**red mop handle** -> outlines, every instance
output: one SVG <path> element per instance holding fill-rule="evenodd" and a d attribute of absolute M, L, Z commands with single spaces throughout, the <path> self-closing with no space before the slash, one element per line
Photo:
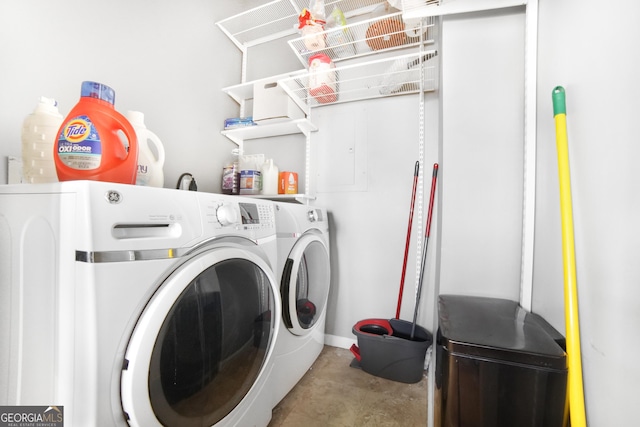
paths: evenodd
<path fill-rule="evenodd" d="M 411 203 L 408 226 L 405 248 L 405 250 L 402 271 L 401 276 L 399 293 L 395 318 L 399 319 L 401 308 L 404 286 L 406 271 L 407 262 L 410 243 L 415 201 L 416 191 L 419 173 L 419 161 L 416 161 L 415 165 L 414 174 L 413 186 L 411 198 Z"/>
<path fill-rule="evenodd" d="M 429 205 L 428 210 L 428 216 L 425 236 L 427 239 L 430 235 L 431 222 L 432 218 L 433 208 L 435 195 L 435 191 L 437 178 L 438 167 L 438 163 L 434 163 L 433 167 L 432 180 Z"/>

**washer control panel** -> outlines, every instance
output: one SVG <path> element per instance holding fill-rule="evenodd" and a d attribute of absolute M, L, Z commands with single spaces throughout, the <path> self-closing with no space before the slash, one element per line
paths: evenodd
<path fill-rule="evenodd" d="M 234 206 L 222 204 L 217 207 L 216 212 L 216 218 L 220 225 L 225 226 L 234 224 L 238 222 L 238 212 Z"/>
<path fill-rule="evenodd" d="M 254 200 L 237 196 L 215 195 L 210 194 L 201 198 L 202 207 L 204 214 L 203 218 L 207 226 L 217 229 L 228 228 L 232 228 L 238 231 L 247 231 L 274 232 L 275 228 L 275 214 L 272 202 L 264 200 Z"/>

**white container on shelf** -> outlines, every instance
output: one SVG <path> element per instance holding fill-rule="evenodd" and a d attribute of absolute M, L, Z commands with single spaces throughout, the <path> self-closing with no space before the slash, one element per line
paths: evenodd
<path fill-rule="evenodd" d="M 241 155 L 239 161 L 240 159 L 240 195 L 259 195 L 262 188 L 262 176 L 260 168 L 264 161 L 264 154 L 254 154 L 252 155 Z"/>
<path fill-rule="evenodd" d="M 144 122 L 144 113 L 136 111 L 127 111 L 126 117 L 134 128 L 138 141 L 138 163 L 136 179 L 136 185 L 158 187 L 162 188 L 164 185 L 164 178 L 163 167 L 165 160 L 165 153 L 163 145 L 158 136 L 147 128 Z M 155 147 L 155 153 L 151 149 L 149 142 Z"/>
<path fill-rule="evenodd" d="M 277 81 L 270 79 L 254 82 L 253 95 L 253 121 L 259 124 L 271 123 L 288 120 L 300 119 L 305 118 L 305 113 L 287 94 Z"/>
<path fill-rule="evenodd" d="M 32 113 L 24 119 L 21 135 L 23 171 L 23 183 L 45 183 L 58 181 L 53 152 L 56 139 L 64 118 L 57 108 L 57 102 L 52 98 L 40 97 L 39 102 Z"/>
<path fill-rule="evenodd" d="M 315 98 L 321 104 L 331 103 L 337 101 L 336 84 L 336 77 L 335 66 L 330 57 L 324 54 L 320 53 L 314 55 L 309 58 L 309 94 Z"/>
<path fill-rule="evenodd" d="M 262 189 L 261 194 L 266 195 L 278 195 L 278 189 L 279 171 L 278 167 L 274 164 L 273 159 L 267 159 L 262 166 L 261 172 L 262 178 Z"/>
<path fill-rule="evenodd" d="M 314 51 L 326 48 L 324 28 L 320 25 L 316 24 L 314 25 L 306 25 L 302 27 L 301 32 L 304 42 L 305 47 L 310 51 Z"/>

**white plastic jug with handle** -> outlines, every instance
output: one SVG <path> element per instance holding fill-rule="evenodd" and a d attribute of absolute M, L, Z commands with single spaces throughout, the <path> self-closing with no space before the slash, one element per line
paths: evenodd
<path fill-rule="evenodd" d="M 126 117 L 134 128 L 137 136 L 139 148 L 138 159 L 138 164 L 136 181 L 136 185 L 159 187 L 163 187 L 164 183 L 164 178 L 163 167 L 165 159 L 165 154 L 163 144 L 156 134 L 149 130 L 144 123 L 144 113 L 136 111 L 127 111 Z M 149 141 L 154 146 L 155 152 L 150 148 Z"/>
<path fill-rule="evenodd" d="M 279 171 L 277 166 L 273 164 L 273 159 L 267 159 L 265 163 L 262 166 L 261 175 L 262 173 L 262 189 L 261 194 L 266 195 L 278 195 L 278 187 Z"/>
<path fill-rule="evenodd" d="M 57 182 L 58 180 L 53 154 L 54 150 L 54 144 L 57 138 L 57 132 L 63 122 L 63 117 L 58 110 L 56 100 L 40 96 L 39 102 L 32 113 L 24 119 L 21 136 L 22 144 L 23 175 L 25 183 L 36 183 Z"/>

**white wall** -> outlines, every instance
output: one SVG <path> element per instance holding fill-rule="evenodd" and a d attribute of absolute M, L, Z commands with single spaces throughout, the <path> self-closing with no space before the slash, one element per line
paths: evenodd
<path fill-rule="evenodd" d="M 632 0 L 616 0 L 604 4 L 568 0 L 561 2 L 540 1 L 539 75 L 538 90 L 538 177 L 534 277 L 534 309 L 552 321 L 556 327 L 563 330 L 563 288 L 557 160 L 551 94 L 555 85 L 565 86 L 567 101 L 567 125 L 570 159 L 584 379 L 588 422 L 590 426 L 627 426 L 637 424 L 637 386 L 640 382 L 640 368 L 635 361 L 640 351 L 640 341 L 636 339 L 640 322 L 640 245 L 637 240 L 640 235 L 640 183 L 637 166 L 640 150 L 637 126 L 640 109 L 640 64 L 638 53 L 640 4 Z"/>
<path fill-rule="evenodd" d="M 403 262 L 415 164 L 418 159 L 418 133 L 419 99 L 417 95 L 340 105 L 315 109 L 313 119 L 321 129 L 312 137 L 316 144 L 340 159 L 333 161 L 329 155 L 321 156 L 318 179 L 319 189 L 317 203 L 331 211 L 333 269 L 327 326 L 327 334 L 354 339 L 351 328 L 357 321 L 368 318 L 395 318 Z M 423 170 L 427 181 L 423 193 L 426 205 L 428 201 L 432 164 L 437 161 L 437 134 L 438 112 L 437 92 L 425 94 L 425 114 L 427 121 L 425 132 L 425 158 Z M 423 236 L 424 219 L 414 213 L 411 250 L 408 259 L 400 319 L 412 321 L 414 313 L 417 269 L 415 247 L 418 235 Z M 433 279 L 424 281 L 418 324 L 427 326 L 432 314 L 425 308 L 431 305 L 429 296 L 433 293 Z M 428 276 L 434 277 L 435 231 L 432 227 Z M 340 163 L 350 156 L 354 157 L 350 162 Z"/>
<path fill-rule="evenodd" d="M 523 167 L 524 43 L 524 15 L 522 7 L 503 10 L 454 16 L 443 19 L 442 40 L 442 165 L 442 235 L 440 269 L 440 293 L 500 297 L 519 301 L 522 216 Z"/>

